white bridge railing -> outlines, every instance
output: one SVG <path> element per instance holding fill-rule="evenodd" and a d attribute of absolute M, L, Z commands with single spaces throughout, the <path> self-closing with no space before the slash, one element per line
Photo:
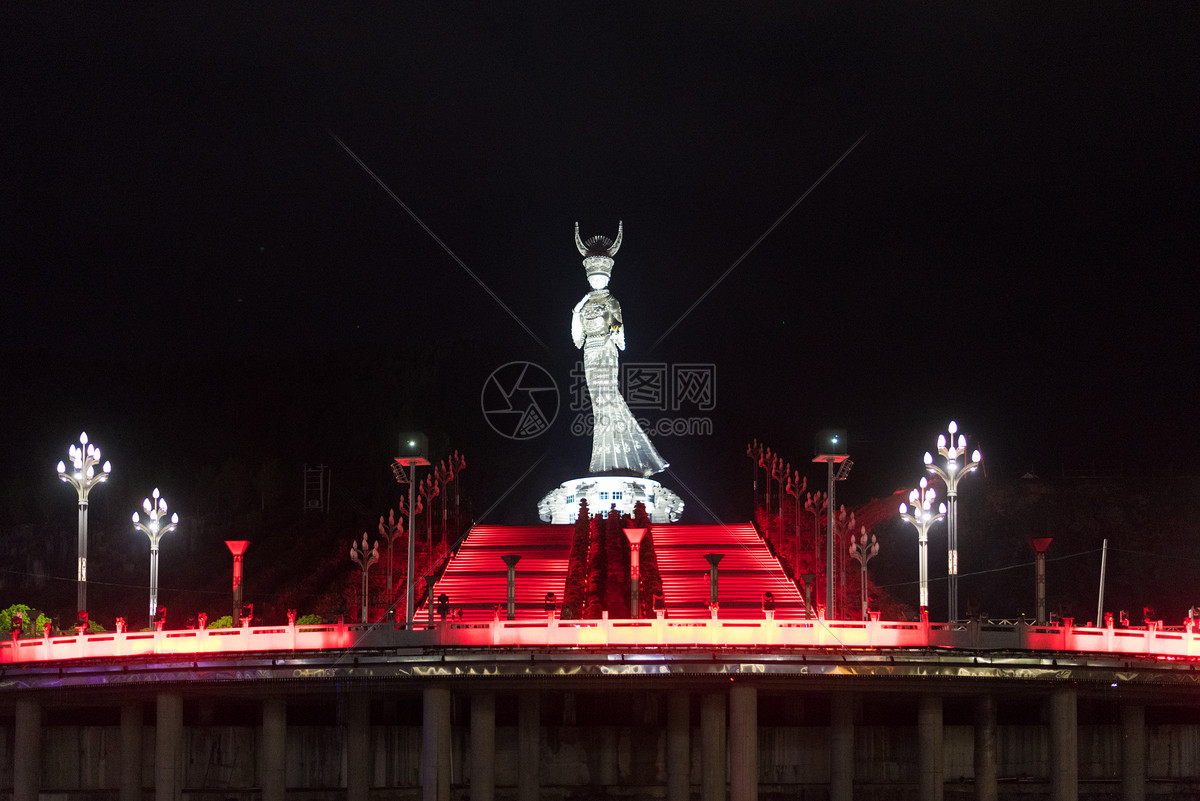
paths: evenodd
<path fill-rule="evenodd" d="M 309 651 L 362 648 L 417 647 L 475 648 L 504 647 L 622 648 L 680 647 L 906 649 L 1008 650 L 1116 654 L 1170 657 L 1200 657 L 1200 633 L 1191 627 L 1182 630 L 1102 628 L 984 621 L 965 623 L 743 619 L 556 620 L 548 616 L 546 620 L 501 621 L 480 624 L 402 625 L 294 625 L 111 633 L 17 639 L 0 643 L 0 663 L 8 664 L 163 655 L 190 655 Z"/>

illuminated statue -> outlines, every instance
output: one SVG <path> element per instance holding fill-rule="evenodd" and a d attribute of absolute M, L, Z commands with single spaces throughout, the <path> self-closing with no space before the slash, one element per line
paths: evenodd
<path fill-rule="evenodd" d="M 620 305 L 607 289 L 616 253 L 621 243 L 624 228 L 619 225 L 616 242 L 600 235 L 581 241 L 577 222 L 575 229 L 575 240 L 585 266 L 587 279 L 592 289 L 573 309 L 572 335 L 575 346 L 583 349 L 585 376 L 593 411 L 593 448 L 590 466 L 591 473 L 626 470 L 642 476 L 649 476 L 667 469 L 668 464 L 657 452 L 632 415 L 620 393 L 618 374 L 618 350 L 625 350 L 625 334 Z"/>

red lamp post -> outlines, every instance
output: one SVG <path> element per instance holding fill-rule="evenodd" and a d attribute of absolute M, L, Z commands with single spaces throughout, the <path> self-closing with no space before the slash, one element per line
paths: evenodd
<path fill-rule="evenodd" d="M 639 595 L 640 573 L 639 557 L 640 551 L 640 544 L 646 533 L 647 528 L 624 528 L 624 533 L 630 543 L 631 565 L 630 594 L 630 618 L 640 618 Z"/>
<path fill-rule="evenodd" d="M 243 592 L 242 587 L 242 579 L 243 571 L 242 566 L 243 556 L 249 545 L 250 541 L 224 541 L 233 556 L 233 576 L 232 580 L 233 598 L 233 607 L 232 618 L 236 620 L 241 613 Z"/>

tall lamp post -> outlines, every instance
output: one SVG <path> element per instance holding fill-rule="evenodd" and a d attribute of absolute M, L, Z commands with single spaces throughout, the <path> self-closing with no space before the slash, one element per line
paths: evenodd
<path fill-rule="evenodd" d="M 630 546 L 631 569 L 630 586 L 630 619 L 640 618 L 639 595 L 640 571 L 640 544 L 646 533 L 647 528 L 624 528 L 623 530 Z"/>
<path fill-rule="evenodd" d="M 879 551 L 879 544 L 874 534 L 868 535 L 865 525 L 861 530 L 861 536 L 857 540 L 851 535 L 848 552 L 850 556 L 860 562 L 861 572 L 861 620 L 868 620 L 868 576 L 867 569 L 868 563 Z"/>
<path fill-rule="evenodd" d="M 400 449 L 402 456 L 395 458 L 391 468 L 398 483 L 408 485 L 408 530 L 406 580 L 406 622 L 410 627 L 413 622 L 415 611 L 415 594 L 414 573 L 416 557 L 415 542 L 417 503 L 417 467 L 430 465 L 427 455 L 427 437 L 419 433 L 400 435 Z"/>
<path fill-rule="evenodd" d="M 70 484 L 78 491 L 78 552 L 77 575 L 77 611 L 86 611 L 87 603 L 86 582 L 88 494 L 95 485 L 105 482 L 111 474 L 111 463 L 106 460 L 98 473 L 95 467 L 101 459 L 100 449 L 89 442 L 85 432 L 80 434 L 79 445 L 72 444 L 69 449 L 70 471 L 62 460 L 57 463 L 57 470 L 60 480 Z"/>
<path fill-rule="evenodd" d="M 243 589 L 243 557 L 251 541 L 224 541 L 233 556 L 232 579 L 233 606 L 232 619 L 236 620 L 242 613 Z"/>
<path fill-rule="evenodd" d="M 353 543 L 350 550 L 350 557 L 362 570 L 362 605 L 360 623 L 367 623 L 369 579 L 369 568 L 379 560 L 378 541 L 375 542 L 373 547 L 369 550 L 367 536 L 364 531 L 361 544 Z"/>
<path fill-rule="evenodd" d="M 784 491 L 793 497 L 794 503 L 796 529 L 795 538 L 795 551 L 793 555 L 793 576 L 796 581 L 800 581 L 801 527 L 800 514 L 802 497 L 805 493 L 807 485 L 807 479 L 800 476 L 799 472 L 791 473 L 789 465 Z M 782 539 L 782 510 L 780 526 Z"/>
<path fill-rule="evenodd" d="M 823 462 L 827 464 L 827 511 L 826 571 L 826 618 L 837 619 L 835 615 L 834 562 L 836 549 L 834 545 L 835 533 L 835 524 L 833 511 L 836 507 L 835 483 L 847 477 L 852 464 L 848 457 L 845 431 L 831 430 L 820 433 L 817 438 L 815 463 Z M 835 465 L 839 466 L 836 475 L 834 469 Z"/>
<path fill-rule="evenodd" d="M 819 602 L 819 592 L 815 585 L 817 576 L 819 575 L 820 559 L 820 517 L 826 508 L 826 500 L 823 492 L 818 491 L 814 493 L 806 493 L 804 508 L 813 518 L 814 533 L 813 548 L 813 560 L 811 568 L 814 576 L 812 580 L 814 587 L 812 591 Z"/>
<path fill-rule="evenodd" d="M 380 516 L 378 527 L 379 534 L 386 540 L 388 548 L 387 577 L 386 586 L 386 604 L 392 604 L 393 552 L 394 541 L 404 532 L 403 516 L 397 521 L 394 510 L 389 510 L 387 522 Z"/>
<path fill-rule="evenodd" d="M 910 513 L 908 504 L 901 503 L 899 509 L 901 519 L 915 527 L 918 534 L 919 574 L 919 597 L 922 620 L 927 616 L 929 603 L 928 588 L 928 532 L 933 525 L 946 517 L 946 504 L 940 503 L 936 514 L 932 513 L 931 508 L 936 495 L 935 490 L 928 486 L 927 478 L 921 477 L 919 489 L 910 491 L 908 503 L 913 505 Z"/>
<path fill-rule="evenodd" d="M 964 459 L 967 451 L 967 438 L 960 433 L 955 441 L 958 430 L 956 422 L 952 421 L 948 425 L 949 438 L 945 435 L 938 435 L 938 453 L 945 461 L 944 467 L 936 465 L 930 452 L 923 454 L 927 472 L 940 478 L 946 486 L 948 505 L 948 566 L 949 622 L 958 620 L 958 584 L 957 515 L 957 485 L 962 478 L 978 468 L 982 458 L 977 448 L 965 464 L 959 465 L 960 459 Z"/>
<path fill-rule="evenodd" d="M 138 511 L 131 514 L 135 529 L 147 535 L 150 542 L 150 574 L 149 625 L 153 627 L 157 608 L 159 545 L 162 537 L 176 529 L 179 521 L 178 513 L 172 514 L 169 522 L 164 524 L 164 520 L 168 507 L 158 488 L 155 488 L 152 493 L 153 502 L 150 497 L 143 500 L 143 510 L 147 515 L 147 521 L 142 523 Z"/>

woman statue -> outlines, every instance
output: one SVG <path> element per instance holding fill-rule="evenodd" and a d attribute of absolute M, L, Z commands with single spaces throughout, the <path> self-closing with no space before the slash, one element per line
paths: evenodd
<path fill-rule="evenodd" d="M 623 228 L 620 224 L 616 241 L 598 235 L 582 242 L 576 222 L 575 241 L 583 260 L 591 291 L 573 308 L 572 335 L 575 346 L 583 349 L 585 376 L 593 411 L 593 448 L 589 472 L 629 471 L 642 476 L 649 476 L 667 469 L 668 464 L 657 452 L 628 409 L 619 389 L 618 350 L 624 350 L 625 344 L 623 321 L 620 305 L 607 288 L 614 262 L 613 258 L 621 244 Z"/>

